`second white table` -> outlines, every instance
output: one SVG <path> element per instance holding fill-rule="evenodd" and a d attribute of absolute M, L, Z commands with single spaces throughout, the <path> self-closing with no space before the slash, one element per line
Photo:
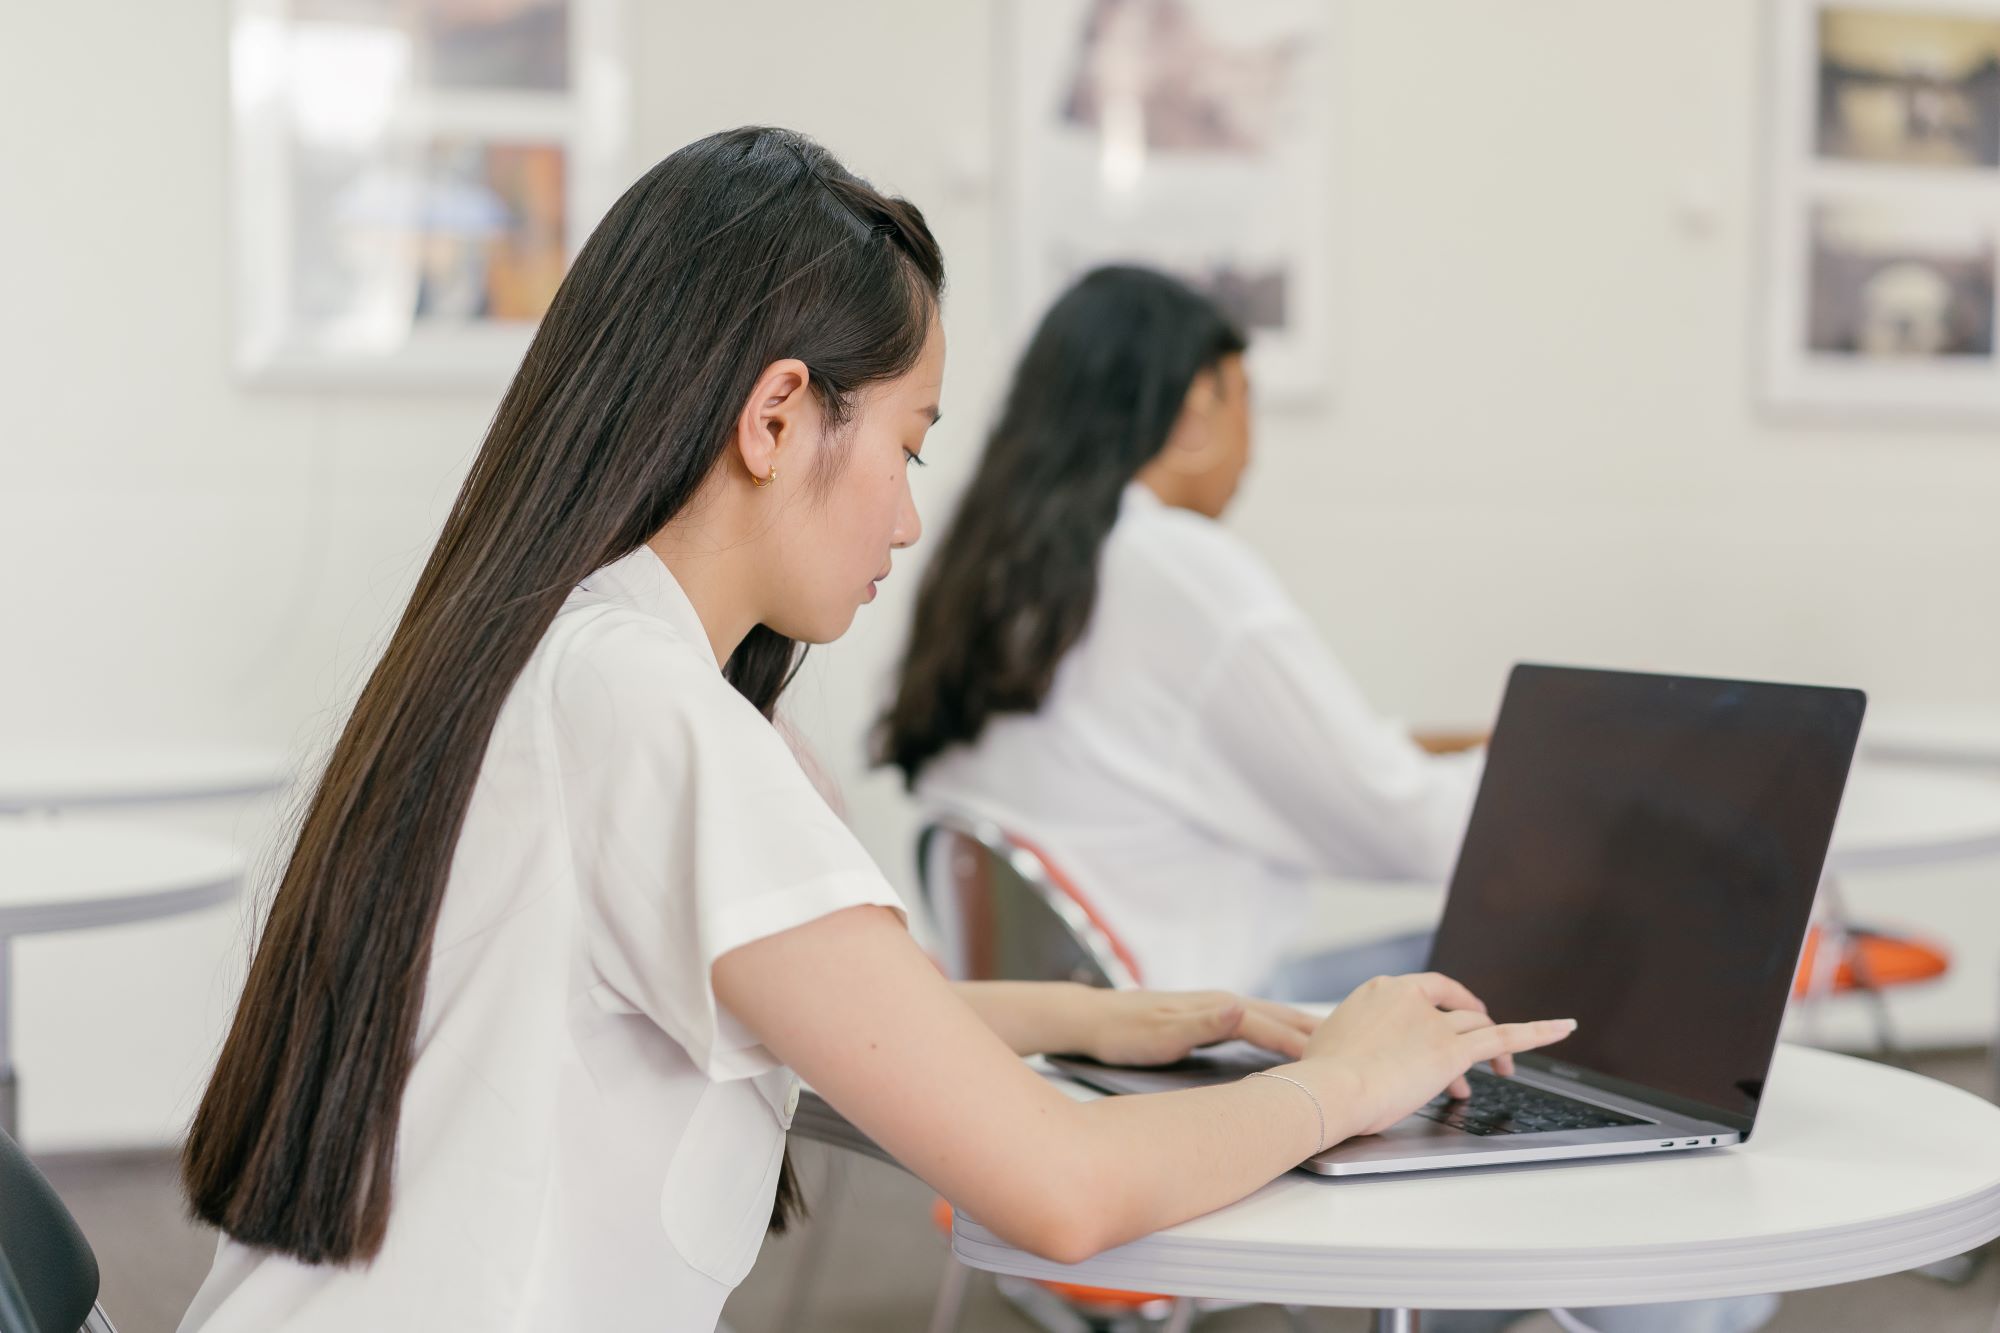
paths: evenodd
<path fill-rule="evenodd" d="M 0 821 L 0 1128 L 11 1134 L 16 1130 L 16 1087 L 11 1055 L 11 943 L 14 936 L 132 923 L 192 911 L 233 898 L 243 882 L 244 860 L 232 846 L 215 838 L 145 827 L 93 822 L 42 824 Z"/>

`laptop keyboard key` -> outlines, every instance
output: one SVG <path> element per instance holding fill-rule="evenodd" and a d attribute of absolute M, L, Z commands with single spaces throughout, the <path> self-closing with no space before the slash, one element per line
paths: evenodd
<path fill-rule="evenodd" d="M 1467 1075 L 1473 1094 L 1469 1100 L 1455 1102 L 1441 1096 L 1417 1111 L 1417 1116 L 1482 1137 L 1504 1134 L 1541 1133 L 1645 1124 L 1647 1121 L 1475 1069 Z"/>

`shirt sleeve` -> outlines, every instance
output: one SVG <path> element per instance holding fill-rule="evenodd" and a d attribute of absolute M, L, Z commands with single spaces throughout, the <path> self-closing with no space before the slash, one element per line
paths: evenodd
<path fill-rule="evenodd" d="M 1263 855 L 1320 874 L 1442 882 L 1451 872 L 1483 768 L 1483 752 L 1433 757 L 1415 744 L 1404 729 L 1375 715 L 1355 682 L 1303 619 L 1284 615 L 1243 630 L 1223 656 L 1196 705 L 1202 753 L 1216 756 L 1269 819 L 1263 825 L 1278 845 L 1258 848 Z"/>
<path fill-rule="evenodd" d="M 716 1000 L 710 976 L 714 962 L 735 948 L 855 905 L 880 905 L 905 914 L 897 893 L 812 784 L 780 734 L 704 660 L 662 628 L 626 621 L 612 624 L 574 647 L 556 671 L 553 714 L 559 778 L 578 885 L 585 947 L 600 978 L 598 1002 L 642 1012 L 676 1040 L 712 1079 L 747 1077 L 775 1067 L 776 1061 Z"/>

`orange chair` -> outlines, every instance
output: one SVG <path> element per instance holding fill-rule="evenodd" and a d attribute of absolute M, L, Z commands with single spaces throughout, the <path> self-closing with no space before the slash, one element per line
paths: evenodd
<path fill-rule="evenodd" d="M 955 978 L 1066 981 L 1123 989 L 1141 985 L 1140 966 L 1084 893 L 1033 844 L 987 820 L 955 813 L 939 813 L 920 831 L 916 850 L 920 893 L 939 933 L 946 972 Z"/>
<path fill-rule="evenodd" d="M 1813 1001 L 1844 993 L 1864 997 L 1872 1006 L 1878 1051 L 1896 1063 L 1907 1063 L 1894 1034 L 1886 996 L 1888 989 L 1927 982 L 1945 974 L 1950 966 L 1949 952 L 1937 943 L 1922 938 L 1860 927 L 1849 922 L 1839 880 L 1830 873 L 1821 880 L 1819 920 L 1808 930 L 1793 988 L 1794 1000 Z"/>
<path fill-rule="evenodd" d="M 1793 991 L 1796 998 L 1809 998 L 1818 993 L 1842 993 L 1860 990 L 1880 990 L 1930 981 L 1948 972 L 1951 956 L 1942 946 L 1916 937 L 1894 935 L 1858 927 L 1839 929 L 1816 924 L 1808 930 Z M 1820 957 L 1822 946 L 1834 950 L 1831 958 Z M 1821 971 L 1830 965 L 1831 977 L 1822 977 Z"/>
<path fill-rule="evenodd" d="M 919 890 L 939 933 L 946 973 L 961 980 L 1060 980 L 1116 988 L 1140 985 L 1140 966 L 1086 896 L 1037 846 L 987 820 L 959 813 L 939 813 L 920 832 L 917 850 Z M 1129 1320 L 1163 1321 L 1163 1333 L 1177 1333 L 1191 1326 L 1196 1310 L 1192 1299 L 1039 1280 L 1031 1286 L 1059 1298 L 1069 1311 L 1096 1326 Z M 948 1333 L 957 1326 L 969 1270 L 952 1256 L 933 1317 L 930 1333 Z M 948 1202 L 940 1198 L 934 1204 L 933 1219 L 948 1237 L 953 1213 Z"/>

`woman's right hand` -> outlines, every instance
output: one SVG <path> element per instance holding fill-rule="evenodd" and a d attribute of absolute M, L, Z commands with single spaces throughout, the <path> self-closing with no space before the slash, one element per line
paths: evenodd
<path fill-rule="evenodd" d="M 1314 1085 L 1333 1093 L 1325 1108 L 1330 1122 L 1341 1126 L 1336 1138 L 1381 1132 L 1446 1089 L 1456 1099 L 1471 1095 L 1464 1074 L 1474 1064 L 1493 1060 L 1501 1073 L 1511 1073 L 1511 1055 L 1559 1042 L 1576 1029 L 1573 1018 L 1494 1024 L 1483 1002 L 1458 982 L 1437 972 L 1374 978 L 1354 990 L 1315 1030 L 1298 1065 L 1314 1076 Z"/>

